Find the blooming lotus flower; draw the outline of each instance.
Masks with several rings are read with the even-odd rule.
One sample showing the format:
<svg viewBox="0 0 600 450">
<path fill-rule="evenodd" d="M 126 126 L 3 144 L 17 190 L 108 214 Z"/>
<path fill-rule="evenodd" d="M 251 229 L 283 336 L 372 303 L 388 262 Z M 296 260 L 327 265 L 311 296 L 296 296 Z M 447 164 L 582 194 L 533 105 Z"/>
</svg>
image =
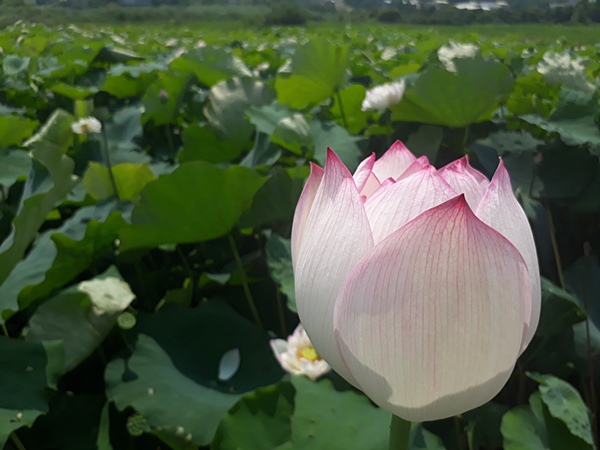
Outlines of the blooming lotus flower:
<svg viewBox="0 0 600 450">
<path fill-rule="evenodd" d="M 83 118 L 71 124 L 71 128 L 73 132 L 80 135 L 84 135 L 92 133 L 100 133 L 102 129 L 102 125 L 100 121 L 94 117 L 86 117 L 88 118 Z"/>
<path fill-rule="evenodd" d="M 301 324 L 299 324 L 293 334 L 288 337 L 287 341 L 282 339 L 276 339 L 269 341 L 275 355 L 284 370 L 295 375 L 301 374 L 307 376 L 313 380 L 326 373 L 330 370 L 329 365 L 320 356 L 316 351 Z"/>
<path fill-rule="evenodd" d="M 526 216 L 513 194 L 508 173 L 501 161 L 491 181 L 470 166 L 466 156 L 437 171 L 424 157 L 416 159 L 399 141 L 378 160 L 371 154 L 352 175 L 334 152 L 329 149 L 324 170 L 314 164 L 296 209 L 292 231 L 292 256 L 296 287 L 296 302 L 301 321 L 319 354 L 341 375 L 383 408 L 409 421 L 434 420 L 452 416 L 482 405 L 494 397 L 507 381 L 519 356 L 531 340 L 538 323 L 541 299 L 539 274 L 533 237 Z"/>
<path fill-rule="evenodd" d="M 136 297 L 131 290 L 128 283 L 118 278 L 109 276 L 105 278 L 96 278 L 82 282 L 78 285 L 78 290 L 87 294 L 92 304 L 93 310 L 96 315 L 111 314 L 115 314 L 124 311 Z"/>
<path fill-rule="evenodd" d="M 383 110 L 400 102 L 404 94 L 405 88 L 405 83 L 403 79 L 398 82 L 389 83 L 377 86 L 367 91 L 366 96 L 362 104 L 362 111 L 371 110 Z"/>
</svg>

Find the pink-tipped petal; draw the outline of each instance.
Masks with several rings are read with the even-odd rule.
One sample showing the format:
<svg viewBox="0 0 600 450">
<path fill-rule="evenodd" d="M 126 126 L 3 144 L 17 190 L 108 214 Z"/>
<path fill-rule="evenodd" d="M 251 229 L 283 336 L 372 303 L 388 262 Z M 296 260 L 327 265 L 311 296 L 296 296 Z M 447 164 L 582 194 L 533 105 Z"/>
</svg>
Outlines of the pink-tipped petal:
<svg viewBox="0 0 600 450">
<path fill-rule="evenodd" d="M 365 207 L 371 226 L 375 243 L 379 242 L 425 211 L 450 199 L 457 196 L 453 189 L 444 181 L 432 166 L 428 166 L 416 173 L 383 189 L 381 189 L 365 202 Z"/>
<path fill-rule="evenodd" d="M 300 248 L 307 220 L 316 195 L 325 171 L 316 165 L 311 163 L 311 169 L 309 177 L 304 187 L 298 203 L 296 207 L 292 225 L 291 238 L 291 242 L 292 262 L 296 261 L 299 248 Z"/>
<path fill-rule="evenodd" d="M 396 141 L 384 154 L 381 158 L 376 161 L 373 168 L 373 171 L 379 180 L 384 180 L 388 178 L 391 178 L 395 180 L 404 173 L 416 159 L 414 155 L 399 141 Z"/>
<path fill-rule="evenodd" d="M 369 178 L 372 174 L 372 170 L 376 159 L 374 152 L 370 156 L 361 162 L 355 172 L 353 177 L 357 188 L 360 193 L 367 183 Z"/>
<path fill-rule="evenodd" d="M 468 161 L 468 157 L 464 156 L 440 169 L 440 174 L 452 187 L 458 193 L 463 193 L 471 209 L 475 211 L 487 188 L 489 181 L 483 174 L 471 167 Z"/>
<path fill-rule="evenodd" d="M 351 383 L 356 384 L 347 369 L 336 346 L 333 331 L 333 312 L 335 301 L 341 287 L 351 270 L 358 262 L 374 245 L 364 206 L 351 174 L 333 151 L 328 150 L 325 173 L 316 195 L 305 227 L 301 245 L 294 262 L 296 303 L 301 321 L 317 352 L 339 373 Z"/>
<path fill-rule="evenodd" d="M 539 267 L 534 239 L 527 217 L 515 197 L 513 193 L 509 175 L 504 166 L 502 159 L 485 194 L 475 214 L 485 223 L 504 235 L 519 251 L 526 262 L 532 287 L 532 298 L 525 304 L 525 328 L 521 352 L 525 349 L 533 337 L 539 321 L 541 305 L 541 291 Z"/>
<path fill-rule="evenodd" d="M 524 320 L 523 301 L 532 294 L 526 265 L 518 250 L 502 235 L 482 222 L 474 215 L 462 195 L 427 211 L 375 247 L 355 268 L 344 285 L 337 300 L 334 316 L 336 341 L 349 369 L 363 391 L 378 405 L 409 421 L 434 420 L 452 416 L 482 405 L 494 397 L 508 380 L 520 351 Z"/>
<path fill-rule="evenodd" d="M 397 182 L 417 172 L 426 167 L 430 166 L 428 158 L 425 156 L 421 156 L 414 161 L 402 174 L 401 176 L 396 179 Z"/>
<path fill-rule="evenodd" d="M 371 173 L 364 186 L 360 191 L 361 196 L 366 199 L 367 199 L 377 191 L 381 187 L 381 183 L 374 173 Z"/>
</svg>

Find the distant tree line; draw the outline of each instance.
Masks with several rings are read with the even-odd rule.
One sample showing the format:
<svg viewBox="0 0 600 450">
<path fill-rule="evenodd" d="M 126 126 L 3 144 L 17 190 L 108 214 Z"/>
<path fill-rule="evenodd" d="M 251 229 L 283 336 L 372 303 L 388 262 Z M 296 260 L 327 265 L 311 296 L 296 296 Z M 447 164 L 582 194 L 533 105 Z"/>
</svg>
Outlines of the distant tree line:
<svg viewBox="0 0 600 450">
<path fill-rule="evenodd" d="M 549 7 L 507 8 L 488 11 L 476 10 L 459 10 L 450 5 L 436 6 L 423 6 L 418 9 L 410 6 L 382 9 L 372 12 L 370 16 L 383 23 L 396 23 L 438 25 L 454 25 L 487 24 L 499 23 L 508 24 L 530 23 L 581 24 L 600 23 L 600 3 L 581 2 L 574 6 Z"/>
</svg>

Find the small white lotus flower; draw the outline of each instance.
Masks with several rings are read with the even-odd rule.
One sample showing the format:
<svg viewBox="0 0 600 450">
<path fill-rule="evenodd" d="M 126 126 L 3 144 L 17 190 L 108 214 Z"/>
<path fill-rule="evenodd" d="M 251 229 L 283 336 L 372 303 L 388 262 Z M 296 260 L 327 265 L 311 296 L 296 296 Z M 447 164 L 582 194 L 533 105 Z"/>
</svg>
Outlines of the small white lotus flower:
<svg viewBox="0 0 600 450">
<path fill-rule="evenodd" d="M 93 306 L 93 310 L 96 315 L 112 314 L 124 311 L 131 303 L 136 298 L 127 283 L 120 279 L 115 277 L 107 277 L 105 278 L 97 278 L 82 282 L 78 285 L 78 290 L 88 294 Z"/>
<path fill-rule="evenodd" d="M 371 110 L 380 110 L 385 109 L 398 103 L 402 100 L 405 89 L 405 81 L 403 79 L 397 82 L 388 83 L 374 87 L 366 92 L 366 96 L 362 104 L 362 111 Z"/>
<path fill-rule="evenodd" d="M 326 361 L 322 359 L 313 346 L 302 325 L 300 323 L 293 334 L 288 337 L 287 341 L 282 339 L 274 339 L 269 342 L 276 357 L 284 370 L 292 374 L 300 374 L 305 375 L 313 380 L 330 371 L 330 367 Z"/>
<path fill-rule="evenodd" d="M 456 73 L 457 71 L 456 67 L 454 64 L 454 59 L 473 58 L 479 54 L 479 48 L 473 44 L 464 44 L 451 41 L 449 44 L 440 47 L 437 52 L 439 61 L 441 62 L 448 71 Z"/>
<path fill-rule="evenodd" d="M 240 353 L 239 348 L 233 348 L 223 354 L 219 363 L 218 378 L 221 381 L 227 381 L 231 379 L 237 372 L 240 366 Z"/>
<path fill-rule="evenodd" d="M 92 133 L 100 133 L 102 129 L 102 125 L 100 121 L 94 117 L 85 117 L 71 124 L 71 128 L 74 133 L 81 135 L 86 135 Z"/>
<path fill-rule="evenodd" d="M 590 93 L 595 91 L 595 86 L 587 81 L 584 62 L 587 60 L 580 57 L 573 57 L 567 52 L 558 53 L 558 52 L 547 51 L 543 56 L 543 58 L 537 65 L 536 69 L 543 77 L 545 81 L 552 85 L 558 85 Z"/>
</svg>

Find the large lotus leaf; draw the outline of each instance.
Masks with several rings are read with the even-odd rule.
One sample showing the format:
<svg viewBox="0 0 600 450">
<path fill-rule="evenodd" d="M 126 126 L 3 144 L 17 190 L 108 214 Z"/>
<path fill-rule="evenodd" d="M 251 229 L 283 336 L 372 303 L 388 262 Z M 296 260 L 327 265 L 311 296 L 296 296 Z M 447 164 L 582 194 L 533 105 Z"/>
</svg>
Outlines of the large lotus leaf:
<svg viewBox="0 0 600 450">
<path fill-rule="evenodd" d="M 310 121 L 310 131 L 314 141 L 314 159 L 318 161 L 322 167 L 325 165 L 327 148 L 329 147 L 334 150 L 347 167 L 352 171 L 356 169 L 361 158 L 361 151 L 359 145 L 363 138 L 349 134 L 347 130 L 333 122 L 321 122 L 317 120 Z"/>
<path fill-rule="evenodd" d="M 38 126 L 38 122 L 32 119 L 9 116 L 0 116 L 0 147 L 7 147 L 19 145 L 26 139 L 30 137 Z"/>
<path fill-rule="evenodd" d="M 274 101 L 272 104 L 259 107 L 250 107 L 247 112 L 250 122 L 254 124 L 259 132 L 269 135 L 272 142 L 286 149 L 298 154 L 302 154 L 304 149 L 311 147 L 313 143 L 308 122 L 302 114 L 291 111 L 286 107 Z"/>
<path fill-rule="evenodd" d="M 510 410 L 503 416 L 500 429 L 503 436 L 503 450 L 566 450 L 592 450 L 593 446 L 588 444 L 575 435 L 571 434 L 564 422 L 552 416 L 538 391 L 530 395 L 529 406 L 518 406 Z M 582 403 L 581 407 L 586 408 Z"/>
<path fill-rule="evenodd" d="M 14 76 L 27 71 L 30 63 L 31 58 L 15 55 L 9 54 L 4 57 L 2 64 L 2 68 L 5 76 Z"/>
<path fill-rule="evenodd" d="M 208 47 L 188 51 L 176 59 L 171 64 L 171 68 L 182 73 L 193 73 L 200 82 L 209 87 L 214 85 L 220 81 L 235 77 L 252 77 L 252 73 L 245 65 L 241 59 L 233 55 L 224 49 Z"/>
<path fill-rule="evenodd" d="M 56 109 L 37 133 L 25 142 L 25 146 L 35 148 L 38 146 L 52 148 L 63 153 L 67 152 L 73 141 L 73 135 L 71 126 L 74 121 L 73 116 L 64 110 Z"/>
<path fill-rule="evenodd" d="M 97 259 L 105 255 L 113 249 L 115 240 L 118 236 L 118 230 L 125 225 L 120 212 L 115 211 L 115 203 L 105 203 L 79 209 L 74 216 L 65 221 L 60 228 L 47 231 L 40 235 L 25 259 L 21 260 L 0 287 L 0 305 L 2 310 L 14 310 L 25 307 L 35 300 L 46 296 L 70 281 L 86 269 Z"/>
<path fill-rule="evenodd" d="M 13 223 L 13 230 L 0 246 L 0 285 L 4 282 L 23 255 L 50 211 L 54 208 L 57 202 L 64 198 L 74 185 L 72 173 L 74 165 L 72 160 L 62 153 L 67 150 L 62 148 L 43 136 L 52 136 L 52 129 L 45 129 L 45 135 L 40 137 L 31 144 L 33 160 L 33 165 L 31 173 L 25 185 L 18 211 Z M 3 305 L 0 310 L 4 309 Z"/>
<path fill-rule="evenodd" d="M 407 87 L 402 101 L 392 108 L 392 120 L 416 122 L 454 127 L 463 127 L 489 119 L 505 97 L 511 92 L 515 81 L 508 68 L 499 62 L 477 58 L 453 59 L 456 71 L 450 71 L 439 65 L 430 65 L 419 75 L 412 86 Z"/>
<path fill-rule="evenodd" d="M 278 283 L 281 291 L 287 298 L 287 305 L 290 310 L 295 312 L 297 311 L 295 297 L 295 287 L 291 257 L 291 249 L 290 240 L 273 233 L 268 239 L 265 247 L 267 258 L 267 265 L 269 269 L 269 273 L 273 280 Z"/>
<path fill-rule="evenodd" d="M 542 306 L 539 324 L 536 330 L 536 335 L 544 337 L 560 333 L 576 324 L 586 320 L 586 315 L 585 311 L 578 302 L 577 297 L 560 288 L 542 276 L 541 282 L 542 290 Z"/>
<path fill-rule="evenodd" d="M 251 138 L 254 128 L 244 117 L 247 107 L 252 106 L 257 107 L 271 103 L 275 96 L 273 89 L 259 81 L 248 78 L 236 78 L 220 82 L 212 87 L 209 96 L 209 104 L 203 111 L 209 122 L 224 138 L 244 144 Z"/>
<path fill-rule="evenodd" d="M 587 313 L 589 323 L 579 323 L 574 326 L 575 341 L 579 341 L 583 344 L 578 349 L 584 359 L 587 360 L 587 334 L 589 325 L 589 340 L 593 351 L 600 352 L 600 300 L 600 265 L 597 258 L 593 256 L 584 256 L 579 259 L 565 271 L 565 279 L 570 289 L 575 293 L 579 306 L 585 309 Z"/>
<path fill-rule="evenodd" d="M 519 117 L 526 122 L 544 131 L 549 137 L 554 136 L 558 136 L 565 144 L 573 146 L 585 146 L 589 148 L 592 153 L 600 156 L 600 130 L 593 116 L 587 116 L 574 119 L 550 120 L 546 120 L 539 116 L 535 115 L 524 115 Z"/>
<path fill-rule="evenodd" d="M 106 123 L 106 132 L 111 162 L 114 165 L 122 163 L 142 163 L 149 162 L 150 158 L 146 153 L 142 151 L 137 141 L 143 136 L 143 129 L 141 121 L 142 117 L 142 110 L 138 107 L 126 107 L 116 112 L 110 122 Z"/>
<path fill-rule="evenodd" d="M 49 91 L 53 92 L 56 94 L 61 95 L 68 98 L 72 100 L 82 100 L 87 98 L 97 93 L 98 92 L 98 88 L 94 86 L 82 86 L 72 85 L 64 83 L 58 83 L 50 87 Z"/>
<path fill-rule="evenodd" d="M 10 187 L 17 179 L 25 177 L 31 169 L 31 158 L 27 152 L 22 150 L 9 150 L 0 150 L 0 165 L 1 169 L 0 174 L 0 185 L 6 187 Z"/>
<path fill-rule="evenodd" d="M 148 164 L 123 163 L 112 166 L 112 172 L 120 200 L 137 200 L 144 187 L 150 182 L 156 179 Z M 88 194 L 96 200 L 102 200 L 116 195 L 111 179 L 108 167 L 98 163 L 90 162 L 87 170 L 84 175 L 82 182 Z"/>
<path fill-rule="evenodd" d="M 196 124 L 192 124 L 184 129 L 182 134 L 183 148 L 178 156 L 179 162 L 182 163 L 199 160 L 202 160 L 213 163 L 220 163 L 232 161 L 239 156 L 243 150 L 242 146 L 234 141 L 230 140 L 221 139 L 213 129 L 209 126 L 203 126 Z"/>
<path fill-rule="evenodd" d="M 118 98 L 135 97 L 143 94 L 157 77 L 157 72 L 165 69 L 165 66 L 158 62 L 151 62 L 138 65 L 121 64 L 113 66 L 107 71 L 105 79 L 101 89 L 106 92 Z"/>
<path fill-rule="evenodd" d="M 357 84 L 353 84 L 340 90 L 338 94 L 334 97 L 335 101 L 331 109 L 331 113 L 338 124 L 345 127 L 351 134 L 359 134 L 367 125 L 367 120 L 369 113 L 362 111 L 362 103 L 366 94 L 366 90 L 364 86 Z"/>
<path fill-rule="evenodd" d="M 565 381 L 551 375 L 546 375 L 537 373 L 533 373 L 528 375 L 539 383 L 539 390 L 542 400 L 546 405 L 551 416 L 559 420 L 565 424 L 571 434 L 579 438 L 586 443 L 593 447 L 593 439 L 588 408 L 582 399 L 578 391 L 571 385 Z"/>
<path fill-rule="evenodd" d="M 24 426 L 30 426 L 38 416 L 48 410 L 47 400 L 44 391 L 46 384 L 46 373 L 47 357 L 44 348 L 41 344 L 0 336 L 0 447 L 4 445 L 12 431 Z"/>
<path fill-rule="evenodd" d="M 138 337 L 131 357 L 126 361 L 118 359 L 109 364 L 106 371 L 107 395 L 121 409 L 131 406 L 144 415 L 151 427 L 168 426 L 182 427 L 197 445 L 207 445 L 212 441 L 220 421 L 244 393 L 253 391 L 259 387 L 273 384 L 281 378 L 282 372 L 268 345 L 269 335 L 238 315 L 224 303 L 211 301 L 192 309 L 167 304 L 156 314 L 141 314 L 138 318 Z M 238 370 L 232 378 L 226 381 L 218 381 L 219 363 L 223 354 L 234 348 L 239 349 L 241 363 Z"/>
<path fill-rule="evenodd" d="M 261 188 L 255 197 L 251 207 L 242 217 L 239 224 L 241 228 L 265 226 L 278 222 L 290 222 L 293 217 L 294 211 L 305 181 L 303 177 L 299 176 L 294 172 L 290 170 L 286 171 L 279 167 L 275 167 L 270 171 L 271 177 Z"/>
<path fill-rule="evenodd" d="M 30 320 L 30 329 L 26 339 L 33 342 L 55 341 L 59 340 L 63 343 L 64 353 L 64 368 L 65 372 L 72 370 L 81 362 L 95 351 L 116 323 L 117 319 L 116 314 L 105 314 L 99 315 L 95 314 L 87 294 L 78 291 L 76 286 L 62 291 L 47 301 L 38 308 Z"/>
<path fill-rule="evenodd" d="M 330 98 L 341 88 L 347 77 L 347 71 L 349 48 L 345 45 L 337 45 L 325 39 L 314 39 L 298 47 L 292 59 L 289 72 L 280 72 L 277 76 L 275 86 L 279 102 L 295 109 L 302 109 L 309 105 L 317 104 Z"/>
<path fill-rule="evenodd" d="M 426 156 L 431 163 L 435 163 L 440 146 L 444 136 L 444 132 L 442 127 L 431 125 L 421 125 L 418 130 L 410 134 L 406 143 L 406 145 L 415 156 Z"/>
<path fill-rule="evenodd" d="M 330 381 L 326 379 L 318 382 L 314 382 L 303 376 L 294 376 L 291 381 L 296 390 L 294 414 L 292 418 L 292 425 L 291 446 L 281 448 L 292 448 L 296 450 L 329 450 L 338 448 L 352 450 L 382 450 L 388 448 L 389 426 L 391 417 L 389 413 L 381 409 L 374 407 L 366 397 L 351 391 L 341 392 L 336 391 Z M 332 428 L 337 431 L 332 434 Z"/>
<path fill-rule="evenodd" d="M 291 423 L 290 418 L 293 412 L 295 389 L 289 382 L 282 382 L 272 386 L 258 389 L 254 392 L 246 395 L 230 409 L 220 424 L 214 440 L 211 445 L 211 450 L 236 450 L 242 448 L 246 450 L 271 450 L 284 443 L 289 441 L 291 434 Z"/>
<path fill-rule="evenodd" d="M 212 239 L 226 234 L 233 228 L 245 210 L 249 208 L 256 193 L 268 178 L 259 175 L 253 170 L 239 166 L 233 166 L 223 169 L 202 160 L 183 164 L 170 174 L 166 175 L 147 185 L 142 192 L 140 201 L 132 213 L 132 226 L 123 229 L 121 233 L 122 249 L 157 246 L 164 244 L 197 242 Z"/>
<path fill-rule="evenodd" d="M 175 123 L 180 111 L 181 101 L 192 78 L 188 73 L 184 75 L 169 73 L 160 73 L 157 80 L 148 87 L 142 99 L 144 107 L 144 112 L 142 118 L 144 123 L 151 121 L 155 125 L 162 125 Z"/>
</svg>

